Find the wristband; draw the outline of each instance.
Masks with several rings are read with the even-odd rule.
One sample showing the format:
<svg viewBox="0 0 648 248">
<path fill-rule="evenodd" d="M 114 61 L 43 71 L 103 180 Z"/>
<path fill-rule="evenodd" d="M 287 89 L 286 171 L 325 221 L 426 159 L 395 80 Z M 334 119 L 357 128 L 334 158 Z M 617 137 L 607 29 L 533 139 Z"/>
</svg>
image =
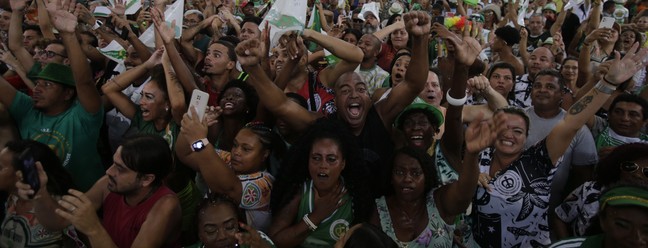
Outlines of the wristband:
<svg viewBox="0 0 648 248">
<path fill-rule="evenodd" d="M 608 85 L 615 87 L 615 89 L 618 85 L 619 84 L 615 84 L 605 78 L 605 76 L 602 77 L 602 78 L 605 83 L 610 84 Z"/>
<path fill-rule="evenodd" d="M 101 21 L 97 20 L 96 21 L 93 27 L 92 26 L 92 30 L 95 30 L 101 27 L 103 24 Z"/>
<path fill-rule="evenodd" d="M 617 87 L 613 85 L 606 82 L 608 80 L 603 79 L 603 81 L 599 81 L 594 87 L 594 88 L 603 93 L 607 94 L 611 94 L 615 91 Z"/>
<path fill-rule="evenodd" d="M 317 227 L 309 218 L 307 213 L 305 216 L 304 214 L 303 220 L 311 231 L 315 231 L 317 228 Z"/>
<path fill-rule="evenodd" d="M 450 91 L 450 89 L 449 89 L 446 94 L 446 100 L 448 103 L 449 104 L 453 106 L 460 106 L 464 105 L 467 100 L 467 95 L 464 95 L 464 97 L 460 99 L 456 99 L 451 97 L 449 93 Z"/>
</svg>

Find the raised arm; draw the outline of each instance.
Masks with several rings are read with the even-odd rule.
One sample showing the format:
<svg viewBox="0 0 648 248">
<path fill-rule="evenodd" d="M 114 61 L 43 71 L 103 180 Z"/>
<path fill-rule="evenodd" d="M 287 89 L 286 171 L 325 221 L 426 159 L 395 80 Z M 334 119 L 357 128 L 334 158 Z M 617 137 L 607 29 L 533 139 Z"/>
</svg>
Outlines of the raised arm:
<svg viewBox="0 0 648 248">
<path fill-rule="evenodd" d="M 9 50 L 14 54 L 23 67 L 27 70 L 31 69 L 35 62 L 32 56 L 27 49 L 23 46 L 22 42 L 22 38 L 23 32 L 22 25 L 24 16 L 24 12 L 26 5 L 27 0 L 10 0 L 11 10 L 12 8 L 11 16 L 8 33 L 8 41 L 7 41 Z"/>
<path fill-rule="evenodd" d="M 162 63 L 165 75 L 168 92 L 169 101 L 171 106 L 171 112 L 173 119 L 176 123 L 181 123 L 183 115 L 187 112 L 187 107 L 185 97 L 185 93 L 182 86 L 177 78 L 176 73 L 166 50 L 162 56 Z"/>
<path fill-rule="evenodd" d="M 245 71 L 249 73 L 250 79 L 248 82 L 252 82 L 252 85 L 256 90 L 259 95 L 260 103 L 278 118 L 287 121 L 289 125 L 298 132 L 305 130 L 318 118 L 317 114 L 308 111 L 293 101 L 288 100 L 283 91 L 273 84 L 261 67 L 259 63 L 261 56 L 267 56 L 263 49 L 263 43 L 255 39 L 252 39 L 241 42 L 236 48 L 237 57 Z"/>
<path fill-rule="evenodd" d="M 191 92 L 195 89 L 198 89 L 193 76 L 190 70 L 179 53 L 175 45 L 175 21 L 173 21 L 169 27 L 164 21 L 164 13 L 156 9 L 152 9 L 152 17 L 155 25 L 154 25 L 157 32 L 160 36 L 166 52 L 169 58 L 175 72 L 177 78 L 186 92 Z M 174 119 L 181 120 L 181 116 L 178 116 Z"/>
<path fill-rule="evenodd" d="M 186 163 L 193 168 L 197 168 L 200 172 L 205 180 L 210 190 L 219 193 L 227 195 L 238 204 L 242 196 L 242 185 L 235 173 L 233 169 L 229 168 L 225 162 L 216 152 L 212 144 L 208 144 L 203 150 L 179 156 L 182 162 Z M 180 138 L 186 141 L 186 144 L 178 144 L 189 147 L 193 142 L 207 137 L 207 122 L 199 120 L 195 109 L 191 108 L 192 116 L 185 114 L 181 124 Z"/>
<path fill-rule="evenodd" d="M 46 1 L 44 0 L 36 0 L 37 6 L 38 23 L 42 33 L 43 38 L 50 39 L 56 39 L 56 37 L 53 31 L 53 27 L 46 7 Z"/>
<path fill-rule="evenodd" d="M 382 41 L 386 39 L 389 35 L 395 31 L 400 29 L 405 28 L 405 22 L 401 21 L 397 21 L 379 30 L 374 33 L 373 33 L 378 39 Z"/>
<path fill-rule="evenodd" d="M 408 105 L 412 103 L 415 98 L 423 89 L 425 85 L 429 63 L 427 50 L 430 30 L 430 17 L 427 13 L 420 11 L 414 11 L 403 15 L 403 19 L 406 24 L 407 31 L 412 37 L 412 55 L 410 63 L 405 76 L 405 81 L 393 88 L 389 96 L 382 101 L 376 103 L 376 107 L 385 127 L 390 127 L 398 114 Z"/>
<path fill-rule="evenodd" d="M 562 7 L 562 8 L 556 19 L 556 20 L 550 29 L 550 34 L 553 36 L 556 32 L 560 31 L 565 20 L 568 14 L 572 12 L 570 11 L 573 9 L 567 10 L 564 9 L 566 5 L 567 4 L 563 4 Z"/>
<path fill-rule="evenodd" d="M 302 36 L 305 39 L 316 43 L 340 59 L 340 61 L 336 64 L 323 69 L 318 75 L 321 82 L 326 85 L 332 88 L 335 82 L 342 74 L 355 70 L 362 60 L 363 54 L 361 49 L 354 45 L 337 38 L 321 34 L 321 33 L 309 29 L 305 29 Z"/>
<path fill-rule="evenodd" d="M 646 66 L 644 59 L 648 54 L 648 51 L 644 48 L 637 52 L 635 52 L 640 45 L 636 42 L 621 60 L 619 53 L 615 52 L 616 57 L 609 66 L 607 74 L 603 76 L 599 83 L 579 100 L 572 105 L 564 119 L 555 126 L 547 137 L 547 143 L 552 145 L 547 147 L 549 155 L 554 165 L 563 154 L 569 145 L 572 139 L 580 128 L 592 117 L 607 100 L 617 87 L 619 85 L 633 76 L 642 68 Z"/>
<path fill-rule="evenodd" d="M 484 76 L 478 76 L 470 79 L 469 78 L 468 85 L 473 93 L 473 94 L 477 93 L 484 96 L 488 103 L 483 105 L 468 105 L 464 106 L 462 113 L 462 122 L 465 123 L 472 122 L 480 113 L 483 114 L 483 119 L 487 120 L 491 119 L 493 112 L 498 109 L 503 107 L 508 106 L 507 100 L 499 93 L 492 88 L 488 79 Z"/>
<path fill-rule="evenodd" d="M 76 87 L 77 97 L 82 107 L 89 113 L 96 113 L 101 110 L 102 102 L 98 91 L 94 83 L 90 67 L 85 54 L 82 50 L 76 36 L 75 31 L 77 24 L 77 17 L 74 12 L 76 5 L 68 1 L 55 0 L 49 3 L 47 6 L 51 21 L 54 26 L 59 32 L 66 49 Z"/>
<path fill-rule="evenodd" d="M 128 70 L 114 78 L 107 81 L 107 83 L 102 86 L 102 91 L 111 103 L 125 116 L 130 119 L 134 118 L 137 111 L 137 106 L 121 91 L 126 88 L 133 82 L 142 77 L 151 69 L 156 65 L 160 63 L 163 52 L 163 49 L 158 49 L 148 60 L 140 65 Z"/>
</svg>

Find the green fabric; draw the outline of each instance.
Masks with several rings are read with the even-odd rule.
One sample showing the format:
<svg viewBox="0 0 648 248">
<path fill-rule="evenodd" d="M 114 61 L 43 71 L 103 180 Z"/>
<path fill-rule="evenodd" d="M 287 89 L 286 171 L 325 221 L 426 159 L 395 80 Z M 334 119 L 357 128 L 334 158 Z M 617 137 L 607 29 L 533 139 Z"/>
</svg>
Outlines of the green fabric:
<svg viewBox="0 0 648 248">
<path fill-rule="evenodd" d="M 137 133 L 144 134 L 155 134 L 160 136 L 164 138 L 167 142 L 171 150 L 174 151 L 175 142 L 181 128 L 172 119 L 167 125 L 167 127 L 161 130 L 157 130 L 153 122 L 151 121 L 144 121 L 142 118 L 142 114 L 141 109 L 138 108 L 134 117 L 131 123 L 131 128 L 137 128 Z"/>
<path fill-rule="evenodd" d="M 64 85 L 70 87 L 75 87 L 75 81 L 73 77 L 72 71 L 70 67 L 62 64 L 54 63 L 48 63 L 35 77 L 36 79 L 40 79 L 49 81 Z"/>
<path fill-rule="evenodd" d="M 603 241 L 604 237 L 602 233 L 601 235 L 591 236 L 586 239 L 581 245 L 580 247 L 583 248 L 602 248 L 603 246 Z"/>
<path fill-rule="evenodd" d="M 101 163 L 97 148 L 97 144 L 99 136 L 99 130 L 103 120 L 103 107 L 96 113 L 88 113 L 77 100 L 66 111 L 55 116 L 47 116 L 33 107 L 32 99 L 23 93 L 18 92 L 9 108 L 10 113 L 20 131 L 21 139 L 32 139 L 48 145 L 52 148 L 62 161 L 63 165 L 71 174 L 78 189 L 83 192 L 87 191 L 104 173 L 104 169 Z"/>
<path fill-rule="evenodd" d="M 318 225 L 316 230 L 311 232 L 304 242 L 299 246 L 306 248 L 332 247 L 341 236 L 349 229 L 349 225 L 353 222 L 353 216 L 352 201 L 347 191 L 341 200 L 346 202 L 345 203 Z M 314 199 L 313 184 L 312 180 L 305 182 L 303 188 L 303 194 L 299 204 L 299 209 L 297 214 L 296 223 L 302 222 L 303 216 L 312 212 L 313 210 Z"/>
<path fill-rule="evenodd" d="M 317 32 L 321 32 L 322 28 L 322 26 L 320 18 L 319 11 L 317 7 L 313 6 L 313 10 L 311 15 L 311 19 L 309 22 L 309 26 L 306 28 L 313 30 Z M 318 46 L 317 43 L 311 42 L 309 42 L 308 49 L 310 51 L 314 53 Z"/>
<path fill-rule="evenodd" d="M 611 189 L 604 194 L 600 197 L 599 202 L 601 204 L 600 211 L 602 212 L 606 206 L 636 206 L 646 208 L 648 208 L 648 191 L 640 188 L 634 187 L 617 187 Z"/>
<path fill-rule="evenodd" d="M 37 62 L 36 61 L 27 73 L 27 77 L 30 79 L 35 80 L 38 74 L 42 69 L 42 67 L 40 63 Z"/>
</svg>

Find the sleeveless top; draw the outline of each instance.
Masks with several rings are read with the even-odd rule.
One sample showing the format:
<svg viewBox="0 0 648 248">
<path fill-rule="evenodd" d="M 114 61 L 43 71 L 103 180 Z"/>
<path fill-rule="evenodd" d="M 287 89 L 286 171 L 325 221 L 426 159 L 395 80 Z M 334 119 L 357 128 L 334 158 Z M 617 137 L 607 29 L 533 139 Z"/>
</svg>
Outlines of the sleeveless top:
<svg viewBox="0 0 648 248">
<path fill-rule="evenodd" d="M 340 207 L 318 225 L 317 229 L 309 234 L 309 235 L 299 247 L 332 247 L 340 237 L 344 235 L 353 221 L 353 216 L 352 201 L 350 196 L 347 192 L 343 197 L 342 200 L 347 202 L 342 206 Z M 304 183 L 302 197 L 300 201 L 297 216 L 295 220 L 296 223 L 301 222 L 304 215 L 311 213 L 313 211 L 313 207 L 315 194 L 312 180 L 309 180 Z"/>
<path fill-rule="evenodd" d="M 435 204 L 433 194 L 429 193 L 427 199 L 427 204 L 428 223 L 425 229 L 421 232 L 417 238 L 411 241 L 400 241 L 396 236 L 389 210 L 384 196 L 376 199 L 376 205 L 380 219 L 381 229 L 401 247 L 413 248 L 424 247 L 452 247 L 453 243 L 453 237 L 454 227 L 451 225 L 447 225 L 441 217 Z"/>
<path fill-rule="evenodd" d="M 150 211 L 159 199 L 167 195 L 175 195 L 175 193 L 165 186 L 161 186 L 147 199 L 136 206 L 128 206 L 125 202 L 124 197 L 112 192 L 107 196 L 103 202 L 103 225 L 113 241 L 118 247 L 131 247 Z M 174 243 L 171 247 L 178 247 Z M 164 244 L 168 246 L 170 244 Z"/>
</svg>

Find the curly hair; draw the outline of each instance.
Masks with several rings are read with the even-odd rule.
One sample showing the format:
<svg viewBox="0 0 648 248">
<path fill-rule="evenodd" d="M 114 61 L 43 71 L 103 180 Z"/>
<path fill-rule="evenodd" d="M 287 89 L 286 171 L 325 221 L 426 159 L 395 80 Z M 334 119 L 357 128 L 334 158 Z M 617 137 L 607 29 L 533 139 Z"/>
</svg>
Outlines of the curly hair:
<svg viewBox="0 0 648 248">
<path fill-rule="evenodd" d="M 370 215 L 373 211 L 373 199 L 366 178 L 369 173 L 365 165 L 362 155 L 363 153 L 355 141 L 356 140 L 352 133 L 339 120 L 319 119 L 291 149 L 283 162 L 271 195 L 271 202 L 270 206 L 272 211 L 276 212 L 280 210 L 292 200 L 296 194 L 302 193 L 302 186 L 306 181 L 311 179 L 308 168 L 310 153 L 314 143 L 324 139 L 331 139 L 338 145 L 346 164 L 341 174 L 345 181 L 345 185 L 352 199 L 354 218 L 354 223 L 360 223 L 368 220 Z"/>
<path fill-rule="evenodd" d="M 245 82 L 239 79 L 235 79 L 228 82 L 223 88 L 220 93 L 221 99 L 221 102 L 224 98 L 223 97 L 226 91 L 231 88 L 237 88 L 241 89 L 244 94 L 247 111 L 244 115 L 245 116 L 244 121 L 248 122 L 254 119 L 259 101 L 259 98 L 255 89 Z"/>
</svg>

